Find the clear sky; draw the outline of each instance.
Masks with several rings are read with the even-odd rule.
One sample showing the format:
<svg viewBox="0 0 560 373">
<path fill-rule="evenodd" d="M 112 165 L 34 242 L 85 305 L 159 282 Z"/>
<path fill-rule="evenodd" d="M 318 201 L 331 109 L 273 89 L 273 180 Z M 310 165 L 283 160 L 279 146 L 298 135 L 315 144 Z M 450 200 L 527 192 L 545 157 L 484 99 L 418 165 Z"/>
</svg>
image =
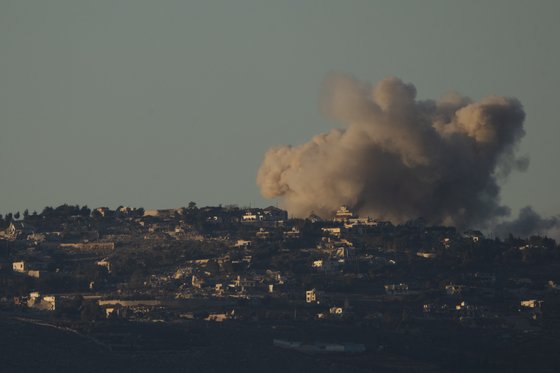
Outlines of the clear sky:
<svg viewBox="0 0 560 373">
<path fill-rule="evenodd" d="M 195 200 L 199 205 L 236 204 L 265 206 L 254 180 L 266 149 L 275 144 L 298 144 L 337 125 L 324 119 L 319 112 L 319 89 L 328 72 L 343 72 L 374 83 L 392 74 L 416 85 L 420 99 L 437 98 L 453 89 L 476 100 L 491 94 L 519 97 L 527 112 L 526 133 L 519 153 L 530 155 L 531 163 L 528 172 L 512 174 L 503 189 L 503 201 L 515 210 L 530 203 L 542 215 L 559 214 L 560 121 L 558 117 L 560 78 L 560 2 L 556 1 L 236 1 L 164 1 L 0 0 L 0 212 L 34 210 L 66 202 L 94 207 L 126 205 L 149 208 L 179 207 Z"/>
</svg>

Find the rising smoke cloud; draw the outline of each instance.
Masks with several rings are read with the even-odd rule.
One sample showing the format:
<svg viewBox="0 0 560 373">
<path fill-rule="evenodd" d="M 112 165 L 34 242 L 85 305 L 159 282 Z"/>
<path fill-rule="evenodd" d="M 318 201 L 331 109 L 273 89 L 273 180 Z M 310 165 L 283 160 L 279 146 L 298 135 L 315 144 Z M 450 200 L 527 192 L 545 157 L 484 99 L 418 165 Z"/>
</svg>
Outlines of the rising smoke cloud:
<svg viewBox="0 0 560 373">
<path fill-rule="evenodd" d="M 508 236 L 510 234 L 514 234 L 515 236 L 526 237 L 537 234 L 542 235 L 558 227 L 560 222 L 560 218 L 555 216 L 547 218 L 542 217 L 529 206 L 526 206 L 519 211 L 519 214 L 517 219 L 500 223 L 493 229 L 496 235 L 503 238 Z"/>
<path fill-rule="evenodd" d="M 529 164 L 527 158 L 516 157 L 516 149 L 525 132 L 523 126 L 525 114 L 521 104 L 516 98 L 491 96 L 476 102 L 455 93 L 438 100 L 416 100 L 416 87 L 392 76 L 372 86 L 345 75 L 335 74 L 327 78 L 323 86 L 322 107 L 327 115 L 345 126 L 316 136 L 300 146 L 279 146 L 269 149 L 257 174 L 257 184 L 265 198 L 281 197 L 283 206 L 294 216 L 305 217 L 312 212 L 328 218 L 341 205 L 347 205 L 361 214 L 398 223 L 423 216 L 431 224 L 447 224 L 462 227 L 476 225 L 493 224 L 510 213 L 510 209 L 500 203 L 500 189 L 498 181 L 514 170 L 525 170 Z"/>
</svg>

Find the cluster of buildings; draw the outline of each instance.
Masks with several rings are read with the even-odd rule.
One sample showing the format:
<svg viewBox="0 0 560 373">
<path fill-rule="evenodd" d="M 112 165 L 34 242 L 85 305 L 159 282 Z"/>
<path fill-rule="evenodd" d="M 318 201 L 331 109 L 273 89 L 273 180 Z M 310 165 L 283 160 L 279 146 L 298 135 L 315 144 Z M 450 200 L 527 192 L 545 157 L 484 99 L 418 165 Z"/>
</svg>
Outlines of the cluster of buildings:
<svg viewBox="0 0 560 373">
<path fill-rule="evenodd" d="M 397 226 L 367 217 L 359 217 L 343 205 L 329 220 L 313 215 L 306 219 L 289 219 L 287 212 L 276 207 L 242 209 L 234 206 L 198 207 L 193 204 L 186 208 L 163 210 L 147 210 L 122 207 L 115 210 L 101 207 L 88 213 L 56 215 L 56 211 L 9 222 L 0 232 L 0 270 L 10 285 L 2 294 L 3 306 L 30 308 L 42 312 L 62 312 L 65 316 L 81 314 L 83 318 L 125 319 L 139 321 L 203 320 L 211 322 L 238 320 L 306 320 L 318 322 L 358 322 L 391 327 L 430 322 L 453 322 L 470 327 L 539 331 L 546 319 L 553 319 L 560 300 L 557 273 L 524 271 L 523 263 L 540 255 L 557 260 L 557 244 L 548 240 L 521 240 L 506 242 L 486 239 L 479 231 L 458 232 L 454 227 L 427 226 L 420 220 Z"/>
</svg>

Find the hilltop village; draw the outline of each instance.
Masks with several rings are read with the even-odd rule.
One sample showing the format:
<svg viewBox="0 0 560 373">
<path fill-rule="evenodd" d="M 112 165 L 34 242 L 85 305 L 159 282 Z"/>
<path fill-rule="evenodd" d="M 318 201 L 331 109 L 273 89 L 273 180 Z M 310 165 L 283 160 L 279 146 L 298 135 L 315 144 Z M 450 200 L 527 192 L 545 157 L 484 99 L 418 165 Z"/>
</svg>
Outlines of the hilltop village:
<svg viewBox="0 0 560 373">
<path fill-rule="evenodd" d="M 120 207 L 115 210 L 64 205 L 37 213 L 9 214 L 0 220 L 0 313 L 19 320 L 67 328 L 90 338 L 112 351 L 183 351 L 214 342 L 200 342 L 209 327 L 221 344 L 233 335 L 242 336 L 237 342 L 286 353 L 350 356 L 347 361 L 327 361 L 330 367 L 365 367 L 398 355 L 418 364 L 418 371 L 434 366 L 462 369 L 504 369 L 519 362 L 511 358 L 511 349 L 518 349 L 518 356 L 538 356 L 538 362 L 554 359 L 560 320 L 560 247 L 548 237 L 490 238 L 475 230 L 459 231 L 455 227 L 427 226 L 421 218 L 399 225 L 355 215 L 345 205 L 328 218 L 312 214 L 306 219 L 289 219 L 287 212 L 278 208 L 240 208 L 236 206 L 198 207 L 193 201 L 185 208 L 162 210 Z M 173 333 L 187 331 L 185 335 L 157 334 L 173 325 Z M 324 362 L 306 362 L 319 368 Z M 218 336 L 228 330 L 230 337 Z M 147 333 L 142 325 L 151 325 Z"/>
</svg>

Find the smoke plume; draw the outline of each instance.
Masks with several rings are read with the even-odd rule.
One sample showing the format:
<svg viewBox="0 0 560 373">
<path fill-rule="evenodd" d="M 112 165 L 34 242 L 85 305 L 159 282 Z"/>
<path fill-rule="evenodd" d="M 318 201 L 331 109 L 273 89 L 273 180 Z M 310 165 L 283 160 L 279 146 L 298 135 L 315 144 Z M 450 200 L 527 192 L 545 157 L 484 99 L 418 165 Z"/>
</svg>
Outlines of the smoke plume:
<svg viewBox="0 0 560 373">
<path fill-rule="evenodd" d="M 560 219 L 556 217 L 543 218 L 529 206 L 527 206 L 520 210 L 518 218 L 512 221 L 502 222 L 495 227 L 495 231 L 496 235 L 503 238 L 507 237 L 510 233 L 516 236 L 525 237 L 533 235 L 541 235 L 550 233 L 554 229 L 558 227 L 560 223 Z"/>
<path fill-rule="evenodd" d="M 322 105 L 327 116 L 345 125 L 343 129 L 335 129 L 316 136 L 302 145 L 272 147 L 266 154 L 257 176 L 257 184 L 265 198 L 281 197 L 283 206 L 294 216 L 307 217 L 312 211 L 323 217 L 330 217 L 340 205 L 347 205 L 361 214 L 398 223 L 414 218 L 423 217 L 432 224 L 447 224 L 462 227 L 495 222 L 510 213 L 510 209 L 500 203 L 500 189 L 498 181 L 514 170 L 525 170 L 529 160 L 515 156 L 517 145 L 525 133 L 523 127 L 525 115 L 521 104 L 516 98 L 493 96 L 487 97 L 477 102 L 457 94 L 451 94 L 438 101 L 416 99 L 416 87 L 393 77 L 384 79 L 374 87 L 344 75 L 331 75 L 323 86 Z"/>
</svg>

